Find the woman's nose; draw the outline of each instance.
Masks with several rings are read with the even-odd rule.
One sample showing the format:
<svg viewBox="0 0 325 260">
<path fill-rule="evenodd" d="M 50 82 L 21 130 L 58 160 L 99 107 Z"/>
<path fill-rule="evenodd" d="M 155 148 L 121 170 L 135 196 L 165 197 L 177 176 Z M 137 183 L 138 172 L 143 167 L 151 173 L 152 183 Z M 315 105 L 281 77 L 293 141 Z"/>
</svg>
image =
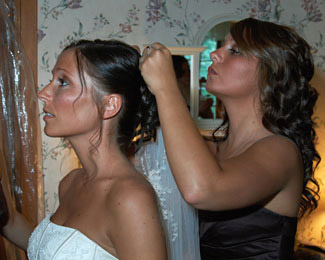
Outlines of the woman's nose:
<svg viewBox="0 0 325 260">
<path fill-rule="evenodd" d="M 223 61 L 223 55 L 221 51 L 221 49 L 216 49 L 216 50 L 210 53 L 210 58 L 213 62 L 217 62 L 219 63 Z"/>
<path fill-rule="evenodd" d="M 50 83 L 44 87 L 40 92 L 39 90 L 38 97 L 41 101 L 46 102 L 50 100 L 51 98 L 50 87 Z"/>
</svg>

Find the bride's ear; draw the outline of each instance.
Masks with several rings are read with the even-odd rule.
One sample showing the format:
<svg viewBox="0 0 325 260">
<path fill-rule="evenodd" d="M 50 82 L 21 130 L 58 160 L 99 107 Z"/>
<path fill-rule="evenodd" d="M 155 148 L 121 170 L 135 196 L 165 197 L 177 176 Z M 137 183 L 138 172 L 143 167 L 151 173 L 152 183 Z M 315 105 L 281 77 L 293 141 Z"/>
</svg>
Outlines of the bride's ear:
<svg viewBox="0 0 325 260">
<path fill-rule="evenodd" d="M 104 120 L 109 119 L 114 117 L 118 114 L 122 107 L 122 98 L 120 95 L 116 94 L 111 94 L 106 96 L 105 96 L 103 100 L 103 108 L 102 117 Z"/>
</svg>

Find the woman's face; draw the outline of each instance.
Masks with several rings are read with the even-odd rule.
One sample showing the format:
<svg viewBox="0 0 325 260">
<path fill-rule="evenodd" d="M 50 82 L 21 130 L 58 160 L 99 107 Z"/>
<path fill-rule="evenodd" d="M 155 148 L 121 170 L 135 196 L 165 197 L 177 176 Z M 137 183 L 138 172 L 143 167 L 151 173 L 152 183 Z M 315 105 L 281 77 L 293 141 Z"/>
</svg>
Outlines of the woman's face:
<svg viewBox="0 0 325 260">
<path fill-rule="evenodd" d="M 219 97 L 225 96 L 240 97 L 258 93 L 257 68 L 258 60 L 254 57 L 246 57 L 239 52 L 235 42 L 229 34 L 225 40 L 224 46 L 210 53 L 210 56 L 212 63 L 208 70 L 207 84 L 206 87 L 209 92 Z"/>
<path fill-rule="evenodd" d="M 45 114 L 43 118 L 45 122 L 44 132 L 49 136 L 58 137 L 69 137 L 91 133 L 98 127 L 98 111 L 91 94 L 91 80 L 88 75 L 84 72 L 86 84 L 83 91 L 78 71 L 75 52 L 72 48 L 63 52 L 60 56 L 52 72 L 53 77 L 49 84 L 42 89 L 39 93 L 39 98 L 44 102 L 44 106 L 43 110 Z"/>
</svg>

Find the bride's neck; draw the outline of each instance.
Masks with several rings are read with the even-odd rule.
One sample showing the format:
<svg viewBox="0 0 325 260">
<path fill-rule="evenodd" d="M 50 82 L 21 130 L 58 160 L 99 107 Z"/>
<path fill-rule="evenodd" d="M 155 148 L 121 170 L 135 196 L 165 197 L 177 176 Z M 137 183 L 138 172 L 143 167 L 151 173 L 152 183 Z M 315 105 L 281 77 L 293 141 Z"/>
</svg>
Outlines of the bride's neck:
<svg viewBox="0 0 325 260">
<path fill-rule="evenodd" d="M 84 170 L 86 175 L 90 175 L 94 172 L 96 172 L 100 175 L 101 172 L 103 172 L 107 175 L 117 164 L 122 162 L 127 164 L 128 160 L 127 159 L 120 149 L 119 145 L 115 140 L 104 138 L 103 137 L 98 146 L 92 145 L 90 143 L 83 140 L 81 142 L 71 141 L 71 144 Z"/>
</svg>

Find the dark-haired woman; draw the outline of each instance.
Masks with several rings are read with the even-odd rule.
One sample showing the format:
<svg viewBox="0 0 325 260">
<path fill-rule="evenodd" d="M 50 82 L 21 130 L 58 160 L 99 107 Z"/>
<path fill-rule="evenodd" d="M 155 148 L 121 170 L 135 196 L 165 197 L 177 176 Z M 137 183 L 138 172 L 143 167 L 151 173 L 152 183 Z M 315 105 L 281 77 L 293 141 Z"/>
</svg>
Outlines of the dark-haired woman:
<svg viewBox="0 0 325 260">
<path fill-rule="evenodd" d="M 180 191 L 187 202 L 200 210 L 200 239 L 202 259 L 290 259 L 292 254 L 298 216 L 317 207 L 317 189 L 314 191 L 306 186 L 308 182 L 317 183 L 313 177 L 314 167 L 321 160 L 314 146 L 315 134 L 312 117 L 313 110 L 317 97 L 317 91 L 309 84 L 314 72 L 313 63 L 309 45 L 291 28 L 249 18 L 233 24 L 224 45 L 210 54 L 212 64 L 209 68 L 207 80 L 207 90 L 221 100 L 224 105 L 226 115 L 224 125 L 226 132 L 224 139 L 213 143 L 205 143 L 190 115 L 177 85 L 170 53 L 162 44 L 155 43 L 145 51 L 140 64 L 140 68 L 149 88 L 156 97 L 159 115 L 169 163 Z"/>
<path fill-rule="evenodd" d="M 82 40 L 64 49 L 52 71 L 53 77 L 49 84 L 39 92 L 39 97 L 44 104 L 45 133 L 49 136 L 67 138 L 73 147 L 83 167 L 72 171 L 61 181 L 59 188 L 60 205 L 54 214 L 46 217 L 33 232 L 29 240 L 28 249 L 29 260 L 72 259 L 151 259 L 166 259 L 166 246 L 157 208 L 154 190 L 142 175 L 137 172 L 126 156 L 132 140 L 136 134 L 136 126 L 141 125 L 143 135 L 151 136 L 157 124 L 156 105 L 154 97 L 147 88 L 139 70 L 139 53 L 129 45 L 116 41 L 88 41 Z"/>
</svg>

